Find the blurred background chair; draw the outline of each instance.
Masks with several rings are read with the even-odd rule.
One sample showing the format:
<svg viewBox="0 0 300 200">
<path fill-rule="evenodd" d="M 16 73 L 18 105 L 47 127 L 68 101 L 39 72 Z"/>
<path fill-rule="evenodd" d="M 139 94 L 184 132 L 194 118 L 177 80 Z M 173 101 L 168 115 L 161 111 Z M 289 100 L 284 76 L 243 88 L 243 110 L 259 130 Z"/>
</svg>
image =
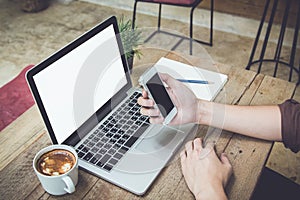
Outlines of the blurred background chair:
<svg viewBox="0 0 300 200">
<path fill-rule="evenodd" d="M 159 5 L 158 20 L 158 27 L 157 31 L 153 32 L 145 41 L 146 42 L 150 40 L 156 33 L 163 33 L 182 38 L 174 46 L 171 50 L 173 50 L 185 39 L 189 39 L 190 41 L 190 53 L 192 56 L 192 47 L 193 41 L 211 46 L 213 45 L 213 18 L 214 0 L 210 0 L 210 30 L 209 41 L 207 42 L 199 40 L 193 38 L 193 15 L 195 8 L 204 0 L 135 0 L 133 14 L 132 23 L 132 27 L 135 27 L 137 4 L 139 2 L 152 3 L 157 4 Z M 161 25 L 161 14 L 162 4 L 176 6 L 180 6 L 184 7 L 191 8 L 190 13 L 190 30 L 189 32 L 190 36 L 188 37 L 181 36 L 176 34 L 164 31 L 160 29 Z"/>
<path fill-rule="evenodd" d="M 297 47 L 299 47 L 298 35 L 299 31 L 300 19 L 300 2 L 292 0 L 274 0 L 271 4 L 270 0 L 266 0 L 266 1 L 263 13 L 256 37 L 249 60 L 248 64 L 245 68 L 249 70 L 253 65 L 257 64 L 257 72 L 260 73 L 264 64 L 273 68 L 272 64 L 274 64 L 273 76 L 276 77 L 278 73 L 277 73 L 279 65 L 284 66 L 282 69 L 281 67 L 281 74 L 285 67 L 289 68 L 287 73 L 289 81 L 292 81 L 293 72 L 296 72 L 298 77 L 297 84 L 298 86 L 300 83 L 300 63 L 297 64 L 296 60 L 300 59 L 295 56 L 300 55 L 300 52 L 297 52 Z M 272 31 L 272 27 L 276 19 L 280 19 L 279 20 L 280 30 L 278 34 L 278 39 L 276 49 L 274 53 L 274 57 L 267 56 L 267 49 Z M 284 47 L 284 42 L 287 38 L 292 39 L 292 43 L 289 52 L 289 60 L 283 58 L 281 54 Z M 265 22 L 268 22 L 264 39 L 261 47 L 260 54 L 258 59 L 254 59 L 255 54 L 259 52 L 257 48 L 259 45 L 259 41 Z M 285 37 L 287 28 L 294 29 L 293 38 L 290 36 Z M 293 22 L 292 17 L 290 17 L 292 8 L 296 11 L 296 16 Z M 284 8 L 283 13 L 275 13 L 280 10 L 280 7 Z M 276 18 L 276 14 L 277 14 L 280 17 Z M 281 19 L 280 14 L 283 14 Z M 269 17 L 267 20 L 267 15 Z M 274 28 L 274 32 L 276 32 Z"/>
</svg>

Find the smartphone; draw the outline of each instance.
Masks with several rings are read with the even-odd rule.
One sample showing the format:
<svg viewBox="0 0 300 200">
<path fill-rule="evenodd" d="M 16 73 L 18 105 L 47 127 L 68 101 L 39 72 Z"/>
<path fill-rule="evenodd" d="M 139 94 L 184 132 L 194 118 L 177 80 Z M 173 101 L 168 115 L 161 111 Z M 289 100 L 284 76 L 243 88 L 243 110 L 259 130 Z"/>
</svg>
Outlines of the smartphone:
<svg viewBox="0 0 300 200">
<path fill-rule="evenodd" d="M 164 118 L 164 120 L 163 124 L 169 124 L 173 118 L 174 118 L 177 113 L 177 110 L 168 93 L 161 79 L 160 78 L 158 73 L 155 67 L 152 67 L 142 75 L 139 79 L 139 83 L 148 93 L 149 97 L 153 99 L 155 103 L 155 105 L 159 110 L 161 114 Z"/>
</svg>

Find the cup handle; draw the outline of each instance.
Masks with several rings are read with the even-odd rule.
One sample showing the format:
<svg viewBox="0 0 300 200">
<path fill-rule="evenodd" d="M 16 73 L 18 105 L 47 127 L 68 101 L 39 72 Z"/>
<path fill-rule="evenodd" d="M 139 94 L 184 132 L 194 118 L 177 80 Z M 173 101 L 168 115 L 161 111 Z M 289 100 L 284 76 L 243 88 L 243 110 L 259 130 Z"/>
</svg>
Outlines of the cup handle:
<svg viewBox="0 0 300 200">
<path fill-rule="evenodd" d="M 69 193 L 73 193 L 75 191 L 75 187 L 73 182 L 71 178 L 68 176 L 64 177 L 62 180 L 65 182 L 66 186 L 64 189 L 65 191 Z"/>
</svg>

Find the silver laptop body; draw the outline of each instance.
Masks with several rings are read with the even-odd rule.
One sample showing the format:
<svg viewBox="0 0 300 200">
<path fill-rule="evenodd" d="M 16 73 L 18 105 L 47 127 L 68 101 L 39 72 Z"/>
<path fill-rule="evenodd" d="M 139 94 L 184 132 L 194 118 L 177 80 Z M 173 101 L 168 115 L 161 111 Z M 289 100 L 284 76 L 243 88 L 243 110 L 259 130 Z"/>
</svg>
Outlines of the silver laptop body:
<svg viewBox="0 0 300 200">
<path fill-rule="evenodd" d="M 116 17 L 110 17 L 73 41 L 34 67 L 27 74 L 27 80 L 46 126 L 53 144 L 66 144 L 74 147 L 79 154 L 79 166 L 89 172 L 138 195 L 144 194 L 154 180 L 171 159 L 181 146 L 184 141 L 196 131 L 196 125 L 192 124 L 176 127 L 149 124 L 147 117 L 140 114 L 136 99 L 141 93 L 141 89 L 133 87 L 128 69 L 119 34 Z"/>
</svg>

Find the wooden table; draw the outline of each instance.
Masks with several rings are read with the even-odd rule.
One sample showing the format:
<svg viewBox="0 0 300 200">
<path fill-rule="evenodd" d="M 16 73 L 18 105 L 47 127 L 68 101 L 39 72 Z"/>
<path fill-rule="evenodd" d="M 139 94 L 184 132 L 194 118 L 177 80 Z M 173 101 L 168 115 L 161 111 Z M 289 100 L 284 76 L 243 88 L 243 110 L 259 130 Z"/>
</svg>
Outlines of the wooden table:
<svg viewBox="0 0 300 200">
<path fill-rule="evenodd" d="M 142 198 L 149 199 L 194 199 L 187 187 L 181 172 L 180 161 L 177 159 L 164 169 L 145 195 L 141 197 L 132 194 L 82 170 L 79 173 L 79 182 L 76 188 L 76 192 L 70 195 L 65 195 L 61 197 L 52 196 L 46 193 L 41 186 L 32 168 L 32 161 L 35 154 L 42 148 L 50 144 L 50 140 L 48 136 L 38 112 L 36 106 L 34 106 L 26 112 L 0 133 L 0 199 L 96 199 L 138 199 Z M 135 83 L 139 74 L 148 66 L 157 61 L 160 57 L 165 56 L 172 59 L 197 66 L 206 66 L 212 70 L 217 70 L 228 75 L 229 79 L 224 88 L 214 101 L 228 104 L 249 105 L 277 104 L 282 102 L 286 99 L 291 98 L 295 89 L 295 85 L 286 81 L 238 68 L 217 64 L 212 68 L 207 65 L 205 59 L 189 56 L 182 56 L 173 52 L 169 52 L 161 50 L 148 49 L 144 49 L 143 58 L 135 62 L 133 73 L 133 79 Z M 226 189 L 230 200 L 249 199 L 255 187 L 257 181 L 268 157 L 272 146 L 272 142 L 265 141 L 247 137 L 225 131 L 223 131 L 221 136 L 217 143 L 216 148 L 218 154 L 224 151 L 228 154 L 230 160 L 233 166 L 234 173 Z M 200 126 L 197 136 L 204 137 L 208 128 L 204 126 Z"/>
</svg>

